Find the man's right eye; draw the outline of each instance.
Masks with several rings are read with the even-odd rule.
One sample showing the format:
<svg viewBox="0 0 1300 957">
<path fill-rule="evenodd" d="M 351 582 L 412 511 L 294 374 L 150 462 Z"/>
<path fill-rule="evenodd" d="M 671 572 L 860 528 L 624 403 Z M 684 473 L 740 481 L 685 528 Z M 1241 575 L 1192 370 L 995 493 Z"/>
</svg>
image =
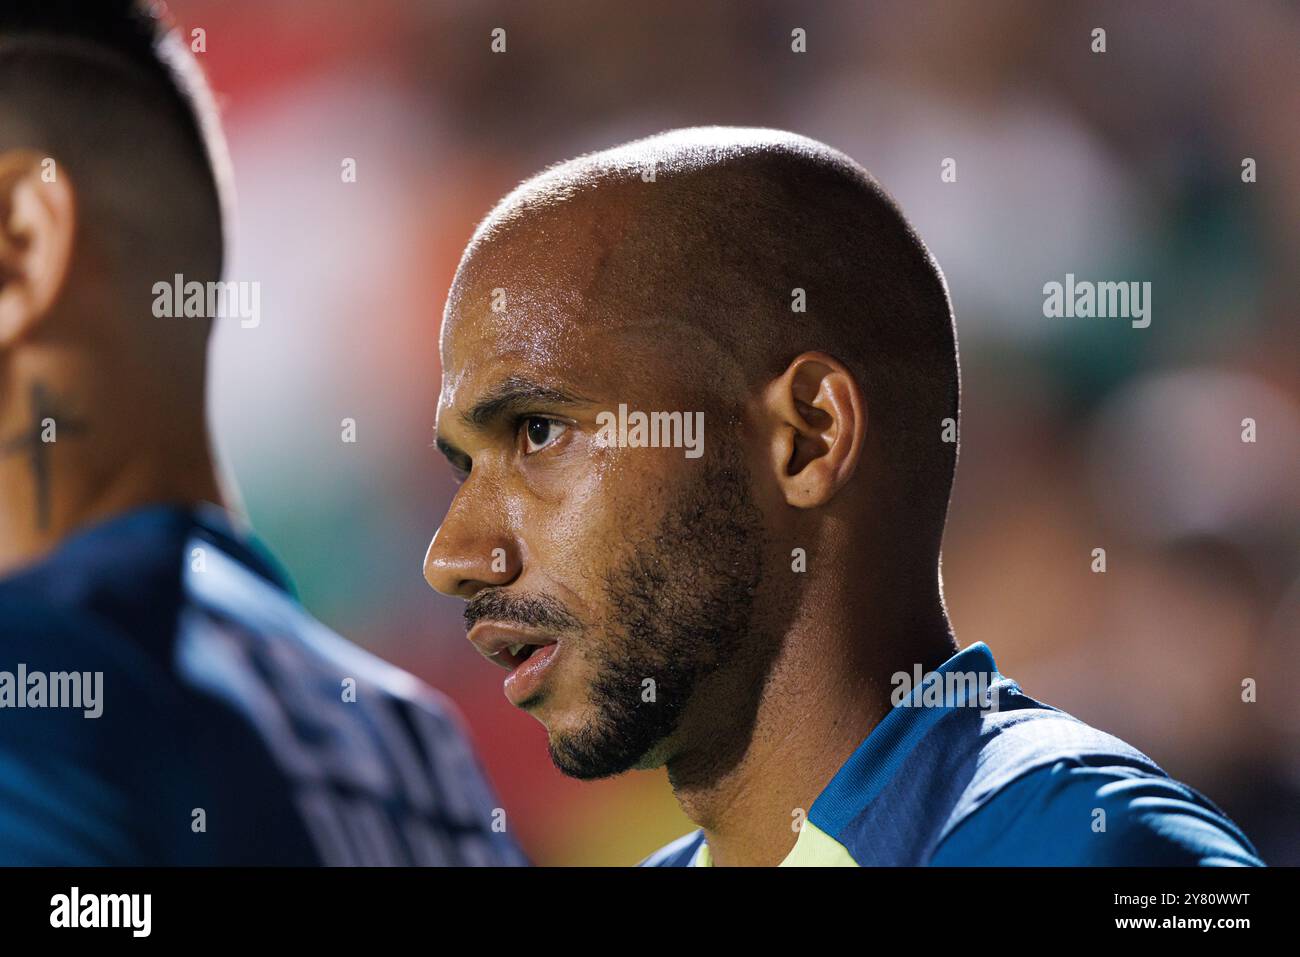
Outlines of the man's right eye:
<svg viewBox="0 0 1300 957">
<path fill-rule="evenodd" d="M 557 440 L 568 428 L 567 424 L 545 416 L 527 416 L 522 421 L 526 454 L 534 454 L 543 450 Z"/>
</svg>

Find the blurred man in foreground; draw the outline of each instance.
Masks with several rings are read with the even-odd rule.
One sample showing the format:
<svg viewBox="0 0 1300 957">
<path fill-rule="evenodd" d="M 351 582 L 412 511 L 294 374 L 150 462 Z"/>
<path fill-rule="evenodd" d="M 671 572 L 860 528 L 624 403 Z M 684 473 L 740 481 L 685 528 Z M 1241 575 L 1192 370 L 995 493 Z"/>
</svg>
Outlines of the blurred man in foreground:
<svg viewBox="0 0 1300 957">
<path fill-rule="evenodd" d="M 10 0 L 0 11 L 0 577 L 0 864 L 83 865 L 133 864 L 496 864 L 521 862 L 493 798 L 445 701 L 410 676 L 366 654 L 312 620 L 291 595 L 283 572 L 224 509 L 209 448 L 204 409 L 206 347 L 212 313 L 204 291 L 221 276 L 227 172 L 209 93 L 187 49 L 144 6 L 125 1 Z"/>
<path fill-rule="evenodd" d="M 464 481 L 426 555 L 425 576 L 437 590 L 465 599 L 469 638 L 484 656 L 508 669 L 506 697 L 545 724 L 555 765 L 579 779 L 666 766 L 679 804 L 701 828 L 651 858 L 658 865 L 1070 864 L 1259 864 L 1250 842 L 1207 799 L 1167 776 L 1140 751 L 1030 698 L 999 672 L 985 644 L 958 651 L 943 602 L 938 560 L 955 465 L 959 386 L 954 324 L 941 271 L 895 205 L 853 160 L 813 140 L 769 130 L 699 129 L 673 132 L 561 164 L 517 188 L 482 222 L 464 255 L 449 294 L 442 330 L 438 444 Z"/>
</svg>

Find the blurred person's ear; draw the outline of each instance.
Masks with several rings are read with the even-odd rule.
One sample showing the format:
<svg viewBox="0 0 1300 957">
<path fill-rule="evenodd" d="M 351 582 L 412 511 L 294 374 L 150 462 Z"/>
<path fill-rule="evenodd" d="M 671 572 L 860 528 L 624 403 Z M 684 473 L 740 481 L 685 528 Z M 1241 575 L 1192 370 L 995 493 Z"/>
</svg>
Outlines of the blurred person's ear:
<svg viewBox="0 0 1300 957">
<path fill-rule="evenodd" d="M 864 447 L 867 416 L 866 400 L 853 374 L 840 361 L 822 352 L 807 352 L 796 357 L 782 374 L 768 385 L 762 396 L 764 417 L 770 426 L 769 449 L 777 483 L 787 503 L 795 508 L 814 508 L 828 503 L 855 473 Z"/>
<path fill-rule="evenodd" d="M 26 149 L 0 153 L 0 348 L 10 347 L 31 331 L 52 309 L 65 285 L 73 251 L 76 227 L 75 197 L 63 171 L 38 154 Z"/>
</svg>

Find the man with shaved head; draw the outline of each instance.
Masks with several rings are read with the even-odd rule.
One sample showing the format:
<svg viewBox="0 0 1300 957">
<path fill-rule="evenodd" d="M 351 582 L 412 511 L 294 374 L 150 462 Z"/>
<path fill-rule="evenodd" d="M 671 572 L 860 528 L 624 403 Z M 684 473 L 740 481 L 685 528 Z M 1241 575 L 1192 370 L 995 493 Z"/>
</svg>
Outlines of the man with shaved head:
<svg viewBox="0 0 1300 957">
<path fill-rule="evenodd" d="M 891 198 L 848 156 L 802 136 L 768 130 L 709 128 L 669 132 L 555 166 L 513 190 L 481 223 L 463 256 L 445 308 L 436 441 L 463 481 L 428 551 L 424 574 L 437 590 L 465 599 L 470 641 L 508 671 L 505 696 L 544 724 L 556 767 L 583 780 L 665 766 L 681 808 L 700 827 L 646 862 L 665 865 L 1260 863 L 1245 836 L 1204 797 L 1168 777 L 1140 751 L 1028 696 L 998 673 L 988 646 L 957 647 L 941 597 L 940 549 L 956 458 L 959 380 L 953 316 L 942 272 Z"/>
</svg>

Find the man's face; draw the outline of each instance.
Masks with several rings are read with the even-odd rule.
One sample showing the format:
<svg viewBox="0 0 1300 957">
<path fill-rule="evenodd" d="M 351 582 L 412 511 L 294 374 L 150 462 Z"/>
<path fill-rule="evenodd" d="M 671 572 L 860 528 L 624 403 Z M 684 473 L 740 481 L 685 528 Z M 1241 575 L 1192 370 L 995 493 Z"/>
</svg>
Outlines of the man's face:
<svg viewBox="0 0 1300 957">
<path fill-rule="evenodd" d="M 437 422 L 439 444 L 463 480 L 426 557 L 425 576 L 437 590 L 466 599 L 469 636 L 482 653 L 508 668 L 506 697 L 547 726 L 553 760 L 566 773 L 587 779 L 665 763 L 680 746 L 692 712 L 720 676 L 753 658 L 753 601 L 762 577 L 763 518 L 754 503 L 743 441 L 743 415 L 718 402 L 713 386 L 683 369 L 684 350 L 710 349 L 695 330 L 642 317 L 597 317 L 583 296 L 557 295 L 532 268 L 497 270 L 490 281 L 470 286 L 455 299 L 443 329 L 443 380 Z M 627 447 L 601 440 L 600 413 L 617 412 L 621 403 L 630 411 L 704 413 L 703 455 L 689 458 L 682 447 Z M 504 290 L 504 309 L 494 312 L 492 288 Z"/>
</svg>

